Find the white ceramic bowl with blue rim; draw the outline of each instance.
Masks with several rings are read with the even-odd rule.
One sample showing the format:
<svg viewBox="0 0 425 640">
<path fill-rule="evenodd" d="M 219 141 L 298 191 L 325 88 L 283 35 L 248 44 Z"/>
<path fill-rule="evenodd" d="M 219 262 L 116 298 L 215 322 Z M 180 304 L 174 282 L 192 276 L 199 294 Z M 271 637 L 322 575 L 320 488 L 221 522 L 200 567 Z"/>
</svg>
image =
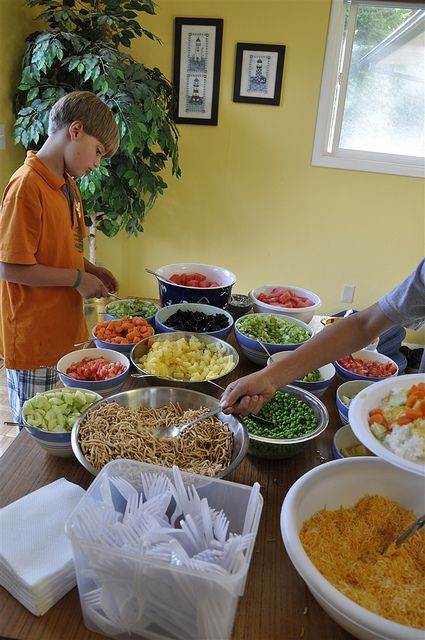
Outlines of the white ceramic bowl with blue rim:
<svg viewBox="0 0 425 640">
<path fill-rule="evenodd" d="M 88 390 L 95 391 L 103 395 L 108 393 L 117 392 L 122 386 L 129 375 L 130 369 L 130 360 L 125 354 L 111 349 L 93 348 L 88 348 L 69 353 L 62 357 L 58 362 L 56 367 L 61 381 L 66 387 L 73 388 L 84 388 Z M 123 365 L 125 369 L 122 373 L 110 379 L 89 381 L 90 380 L 78 380 L 66 374 L 67 369 L 73 364 L 80 362 L 85 358 L 105 358 L 105 360 Z"/>
<path fill-rule="evenodd" d="M 419 517 L 423 512 L 423 479 L 378 458 L 365 456 L 336 460 L 317 466 L 299 478 L 288 491 L 282 505 L 280 523 L 283 541 L 287 552 L 294 566 L 319 604 L 334 621 L 355 637 L 362 640 L 423 640 L 423 630 L 405 626 L 382 617 L 357 604 L 337 589 L 322 575 L 309 558 L 301 542 L 299 534 L 304 522 L 308 520 L 321 509 L 336 510 L 342 507 L 354 507 L 357 502 L 366 495 L 379 495 L 394 501 L 406 509 L 413 511 Z"/>
<path fill-rule="evenodd" d="M 353 381 L 348 381 L 342 384 L 337 388 L 336 395 L 336 404 L 340 418 L 343 424 L 348 424 L 348 419 L 349 406 L 344 401 L 350 401 L 361 391 L 374 383 L 373 381 L 359 380 L 351 380 Z"/>
<path fill-rule="evenodd" d="M 234 333 L 241 350 L 249 360 L 261 366 L 266 366 L 269 355 L 272 355 L 279 352 L 293 350 L 306 342 L 283 344 L 274 344 L 263 342 L 269 354 L 268 355 L 256 339 L 246 336 L 239 330 L 239 326 L 247 316 L 243 316 L 237 320 L 234 325 Z M 270 313 L 266 314 L 255 314 L 259 316 L 270 317 L 274 316 L 278 318 L 298 326 L 305 330 L 309 335 L 309 339 L 313 334 L 313 329 L 308 325 L 302 321 L 296 318 L 288 317 L 284 318 L 280 315 Z"/>
<path fill-rule="evenodd" d="M 32 426 L 25 419 L 27 401 L 23 406 L 23 424 L 27 430 L 41 448 L 48 453 L 60 457 L 73 457 L 73 452 L 71 442 L 71 434 L 72 428 L 68 431 L 50 431 Z M 39 395 L 51 396 L 62 390 L 73 394 L 81 392 L 86 392 L 94 397 L 92 404 L 103 398 L 98 392 L 87 389 L 65 389 L 57 388 L 43 392 Z M 78 417 L 84 413 L 83 411 Z"/>
<path fill-rule="evenodd" d="M 380 406 L 382 402 L 392 391 L 396 392 L 409 389 L 412 385 L 424 382 L 424 373 L 418 374 L 408 374 L 393 378 L 384 379 L 366 388 L 354 398 L 349 407 L 349 422 L 353 431 L 359 440 L 371 451 L 384 459 L 389 463 L 410 472 L 411 475 L 417 474 L 422 476 L 422 482 L 425 475 L 425 456 L 420 459 L 409 459 L 391 450 L 389 446 L 375 437 L 369 427 L 369 410 Z M 404 454 L 408 444 L 407 439 L 402 447 Z M 423 437 L 419 446 L 423 446 Z"/>
<path fill-rule="evenodd" d="M 391 364 L 395 367 L 395 372 L 389 376 L 383 377 L 366 376 L 352 372 L 344 367 L 337 361 L 333 362 L 338 376 L 343 381 L 355 380 L 378 381 L 391 377 L 396 377 L 398 374 L 398 366 L 396 362 L 390 358 L 376 351 L 371 351 L 367 349 L 362 349 L 352 354 L 353 358 L 359 359 L 363 361 L 373 361 L 384 365 Z"/>
<path fill-rule="evenodd" d="M 290 285 L 280 284 L 275 285 L 263 285 L 253 289 L 248 293 L 253 302 L 255 312 L 280 314 L 289 316 L 301 320 L 306 323 L 310 322 L 314 315 L 321 306 L 321 300 L 317 294 L 303 288 Z M 257 298 L 261 293 L 270 294 L 274 288 L 283 288 L 288 289 L 297 295 L 308 298 L 312 301 L 312 305 L 308 307 L 297 308 L 293 308 L 270 304 L 261 301 Z"/>
<path fill-rule="evenodd" d="M 162 266 L 156 269 L 159 291 L 159 295 L 162 306 L 185 302 L 194 303 L 209 304 L 216 307 L 224 308 L 229 301 L 232 288 L 236 281 L 236 277 L 234 273 L 224 268 L 218 266 L 200 263 L 176 263 Z M 219 286 L 210 288 L 192 287 L 184 285 L 179 285 L 164 279 L 170 278 L 174 273 L 179 275 L 196 272 L 204 275 L 211 281 L 219 283 Z"/>
<path fill-rule="evenodd" d="M 232 315 L 223 309 L 209 305 L 194 303 L 181 303 L 178 304 L 166 306 L 158 310 L 155 316 L 155 323 L 156 333 L 162 333 L 173 332 L 177 330 L 191 330 L 189 329 L 175 329 L 167 325 L 167 320 L 173 315 L 179 311 L 188 311 L 193 313 L 197 312 L 202 313 L 208 316 L 214 316 L 219 314 L 225 316 L 227 320 L 227 326 L 221 329 L 214 331 L 198 331 L 204 335 L 210 335 L 225 340 L 229 334 L 233 326 L 234 321 Z"/>
<path fill-rule="evenodd" d="M 319 373 L 322 378 L 322 380 L 314 382 L 309 382 L 298 379 L 290 382 L 289 384 L 296 386 L 312 393 L 317 397 L 321 397 L 332 383 L 335 376 L 335 368 L 331 362 L 318 368 Z M 267 361 L 268 366 L 287 357 L 290 353 L 287 351 L 278 353 L 272 355 Z"/>
<path fill-rule="evenodd" d="M 364 447 L 352 430 L 350 424 L 345 424 L 337 430 L 334 435 L 333 440 L 332 449 L 333 455 L 335 459 L 339 459 L 350 456 L 344 456 L 341 450 L 346 450 L 360 445 Z M 361 455 L 375 455 L 369 452 L 369 454 L 365 453 Z M 359 457 L 359 454 L 356 455 Z"/>
<path fill-rule="evenodd" d="M 110 301 L 104 308 L 104 312 L 105 320 L 113 320 L 120 319 L 127 316 L 132 317 L 134 316 L 139 317 L 144 317 L 148 323 L 154 326 L 155 318 L 155 314 L 158 310 L 160 308 L 158 304 L 153 302 L 150 300 L 146 300 L 139 298 L 123 298 L 125 299 Z M 128 314 L 119 315 L 115 315 L 112 313 L 114 305 L 117 305 L 121 303 L 126 303 L 129 302 L 141 302 L 153 307 L 151 309 L 155 308 L 154 313 L 149 315 L 145 315 L 141 312 L 137 312 Z"/>
</svg>

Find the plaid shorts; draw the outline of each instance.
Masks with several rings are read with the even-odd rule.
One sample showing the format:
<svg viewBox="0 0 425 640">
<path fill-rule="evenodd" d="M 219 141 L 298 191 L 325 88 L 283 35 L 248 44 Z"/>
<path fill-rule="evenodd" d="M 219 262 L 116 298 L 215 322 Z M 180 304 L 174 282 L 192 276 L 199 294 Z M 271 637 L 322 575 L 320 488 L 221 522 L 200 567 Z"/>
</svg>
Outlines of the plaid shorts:
<svg viewBox="0 0 425 640">
<path fill-rule="evenodd" d="M 22 423 L 22 408 L 25 401 L 35 395 L 36 393 L 45 391 L 54 388 L 59 381 L 59 377 L 56 369 L 52 367 L 46 367 L 33 370 L 22 370 L 6 369 L 9 402 L 13 420 L 19 423 Z"/>
</svg>

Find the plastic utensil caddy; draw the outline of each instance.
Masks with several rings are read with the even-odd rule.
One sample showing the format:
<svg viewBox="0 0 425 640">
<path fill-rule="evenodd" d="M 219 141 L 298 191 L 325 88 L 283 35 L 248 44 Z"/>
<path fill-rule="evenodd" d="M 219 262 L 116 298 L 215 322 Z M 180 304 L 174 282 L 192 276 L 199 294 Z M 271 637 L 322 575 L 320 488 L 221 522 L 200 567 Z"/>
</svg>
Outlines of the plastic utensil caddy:
<svg viewBox="0 0 425 640">
<path fill-rule="evenodd" d="M 108 463 L 97 476 L 66 523 L 66 532 L 72 543 L 79 595 L 85 625 L 91 630 L 119 640 L 229 640 L 231 636 L 239 597 L 243 595 L 260 519 L 263 503 L 261 494 L 257 494 L 250 528 L 243 533 L 253 533 L 252 541 L 244 553 L 244 562 L 236 572 L 223 574 L 162 562 L 158 559 L 145 559 L 132 550 L 115 549 L 91 541 L 89 531 L 85 534 L 82 518 L 105 502 L 105 479 L 118 476 L 131 484 L 138 492 L 142 494 L 141 474 L 163 473 L 173 482 L 172 469 L 139 462 L 119 459 Z M 223 510 L 229 521 L 229 533 L 242 534 L 252 487 L 224 480 L 181 471 L 184 486 L 193 485 L 201 499 L 206 498 L 210 507 L 218 511 Z M 114 510 L 123 512 L 126 501 L 119 493 L 111 492 Z M 113 611 L 115 594 L 121 594 L 119 611 L 114 620 Z M 172 611 L 167 603 L 173 603 L 173 597 L 179 606 Z M 110 614 L 105 617 L 105 606 Z"/>
</svg>

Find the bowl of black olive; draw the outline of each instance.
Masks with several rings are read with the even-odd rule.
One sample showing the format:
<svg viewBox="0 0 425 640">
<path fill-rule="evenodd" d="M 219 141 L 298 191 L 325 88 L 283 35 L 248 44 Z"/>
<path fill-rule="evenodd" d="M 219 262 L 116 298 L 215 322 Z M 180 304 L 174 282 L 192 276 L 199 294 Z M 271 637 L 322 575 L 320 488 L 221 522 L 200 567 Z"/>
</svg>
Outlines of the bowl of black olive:
<svg viewBox="0 0 425 640">
<path fill-rule="evenodd" d="M 232 315 L 228 312 L 220 308 L 206 304 L 190 303 L 180 303 L 173 305 L 168 305 L 158 310 L 155 316 L 155 323 L 156 333 L 161 333 L 179 331 L 186 331 L 211 335 L 218 338 L 225 340 L 231 331 L 234 321 Z"/>
</svg>

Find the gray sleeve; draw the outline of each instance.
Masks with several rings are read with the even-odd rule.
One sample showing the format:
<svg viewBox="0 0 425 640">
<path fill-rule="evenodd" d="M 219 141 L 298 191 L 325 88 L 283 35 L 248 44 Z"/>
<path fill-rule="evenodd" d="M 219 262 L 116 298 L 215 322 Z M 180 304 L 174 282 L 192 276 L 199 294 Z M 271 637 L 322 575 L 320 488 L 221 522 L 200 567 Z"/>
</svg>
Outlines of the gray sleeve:
<svg viewBox="0 0 425 640">
<path fill-rule="evenodd" d="M 419 329 L 425 322 L 425 259 L 423 259 L 412 273 L 403 281 L 379 300 L 380 308 L 387 317 L 396 324 L 414 329 Z"/>
</svg>

